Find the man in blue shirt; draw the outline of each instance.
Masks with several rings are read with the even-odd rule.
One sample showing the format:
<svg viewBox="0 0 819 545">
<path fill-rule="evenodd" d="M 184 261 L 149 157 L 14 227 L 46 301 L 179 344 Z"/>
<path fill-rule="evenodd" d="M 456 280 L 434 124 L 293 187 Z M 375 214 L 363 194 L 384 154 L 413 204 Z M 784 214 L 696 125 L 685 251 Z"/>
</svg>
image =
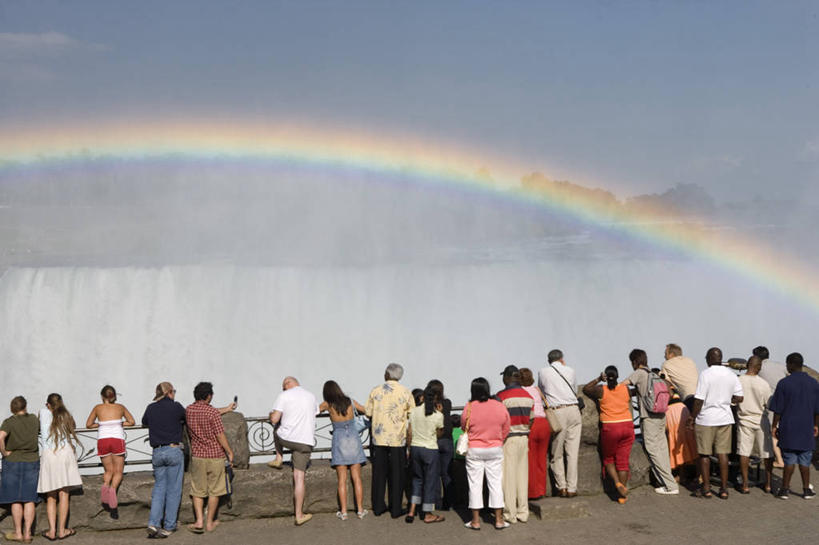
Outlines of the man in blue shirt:
<svg viewBox="0 0 819 545">
<path fill-rule="evenodd" d="M 149 442 L 153 449 L 152 458 L 155 480 L 152 496 L 148 529 L 148 538 L 167 538 L 176 528 L 178 511 L 182 493 L 184 466 L 184 456 L 182 448 L 182 428 L 185 421 L 185 408 L 174 399 L 176 391 L 171 383 L 163 382 L 157 385 L 154 402 L 147 406 L 141 423 L 149 428 Z"/>
<path fill-rule="evenodd" d="M 789 376 L 779 381 L 769 407 L 774 413 L 772 432 L 778 438 L 785 464 L 782 487 L 776 495 L 781 499 L 788 499 L 790 481 L 798 463 L 803 485 L 803 499 L 812 499 L 816 495 L 810 487 L 809 470 L 816 437 L 819 433 L 819 383 L 803 371 L 803 356 L 798 353 L 792 353 L 786 357 L 786 364 Z"/>
</svg>

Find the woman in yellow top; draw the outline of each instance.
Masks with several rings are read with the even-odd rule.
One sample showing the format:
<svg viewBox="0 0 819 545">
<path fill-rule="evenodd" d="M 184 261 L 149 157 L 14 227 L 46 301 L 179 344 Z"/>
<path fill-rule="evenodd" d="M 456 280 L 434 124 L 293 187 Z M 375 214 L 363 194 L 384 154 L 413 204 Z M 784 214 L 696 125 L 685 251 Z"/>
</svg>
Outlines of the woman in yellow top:
<svg viewBox="0 0 819 545">
<path fill-rule="evenodd" d="M 425 523 L 442 522 L 445 518 L 434 513 L 435 504 L 440 486 L 440 471 L 437 439 L 442 435 L 444 427 L 443 416 L 440 405 L 436 407 L 435 400 L 435 390 L 428 386 L 423 392 L 423 402 L 411 410 L 409 421 L 408 442 L 411 447 L 411 456 L 413 468 L 412 493 L 409 511 L 405 519 L 407 523 L 413 522 L 417 507 L 421 503 Z"/>
<path fill-rule="evenodd" d="M 608 366 L 603 373 L 583 387 L 583 392 L 589 397 L 598 401 L 601 426 L 600 435 L 600 445 L 606 474 L 611 478 L 620 496 L 617 501 L 622 504 L 626 502 L 628 493 L 627 484 L 629 476 L 629 461 L 631 448 L 635 438 L 633 419 L 631 408 L 631 395 L 625 383 L 617 384 L 619 374 L 616 366 Z M 605 381 L 605 386 L 598 384 Z"/>
</svg>

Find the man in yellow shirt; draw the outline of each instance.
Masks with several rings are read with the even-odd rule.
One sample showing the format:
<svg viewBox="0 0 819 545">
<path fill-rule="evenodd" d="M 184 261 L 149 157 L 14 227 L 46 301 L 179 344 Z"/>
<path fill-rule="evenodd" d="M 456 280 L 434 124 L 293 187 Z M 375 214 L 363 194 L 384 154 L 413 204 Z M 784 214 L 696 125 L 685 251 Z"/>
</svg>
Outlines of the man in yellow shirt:
<svg viewBox="0 0 819 545">
<path fill-rule="evenodd" d="M 404 484 L 404 465 L 406 458 L 407 425 L 409 413 L 415 405 L 410 391 L 398 382 L 403 377 L 403 367 L 396 363 L 390 363 L 385 370 L 385 383 L 376 387 L 371 391 L 365 407 L 366 415 L 371 418 L 372 455 L 372 503 L 373 513 L 378 516 L 389 510 L 393 519 L 402 516 Z M 389 487 L 389 502 L 385 504 L 385 490 Z"/>
</svg>

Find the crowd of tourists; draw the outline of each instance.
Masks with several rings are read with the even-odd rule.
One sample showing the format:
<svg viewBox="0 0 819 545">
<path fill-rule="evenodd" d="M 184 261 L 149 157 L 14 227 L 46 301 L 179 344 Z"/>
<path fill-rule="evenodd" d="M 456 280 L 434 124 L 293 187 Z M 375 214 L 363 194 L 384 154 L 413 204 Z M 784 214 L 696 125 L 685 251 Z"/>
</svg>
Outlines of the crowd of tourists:
<svg viewBox="0 0 819 545">
<path fill-rule="evenodd" d="M 551 470 L 554 497 L 576 497 L 584 399 L 578 396 L 575 373 L 559 350 L 551 350 L 546 365 L 537 372 L 509 364 L 502 372 L 503 388 L 493 394 L 488 380 L 480 376 L 471 381 L 469 403 L 456 415 L 440 381 L 431 379 L 424 388 L 411 391 L 400 383 L 404 367 L 394 363 L 386 367 L 383 383 L 373 388 L 363 406 L 350 397 L 332 379 L 324 384 L 321 403 L 293 377 L 286 377 L 268 418 L 274 427 L 275 458 L 267 465 L 282 470 L 288 452 L 292 469 L 295 524 L 301 526 L 313 517 L 304 511 L 305 479 L 315 442 L 316 415 L 327 411 L 332 425 L 331 465 L 338 474 L 338 519 L 348 520 L 348 477 L 352 480 L 356 518 L 365 517 L 361 466 L 368 461 L 359 434 L 370 427 L 371 503 L 373 514 L 437 524 L 458 501 L 453 472 L 460 467 L 466 475 L 470 530 L 482 529 L 481 511 L 488 506 L 493 527 L 500 530 L 529 519 L 529 501 L 547 496 Z M 683 483 L 702 498 L 713 498 L 710 467 L 713 455 L 719 466 L 719 498 L 728 499 L 729 455 L 736 455 L 740 468 L 739 493 L 750 494 L 749 467 L 753 456 L 761 460 L 765 470 L 764 491 L 788 500 L 794 471 L 799 470 L 804 500 L 815 497 L 809 473 L 819 429 L 819 383 L 804 372 L 801 354 L 789 354 L 784 365 L 771 361 L 766 347 L 755 347 L 742 375 L 724 364 L 721 349 L 712 347 L 706 354 L 707 369 L 700 372 L 678 345 L 668 344 L 662 366 L 650 369 L 645 350 L 635 349 L 629 355 L 632 372 L 622 381 L 617 366 L 609 366 L 581 389 L 597 405 L 603 474 L 617 503 L 628 502 L 631 450 L 636 438 L 632 409 L 636 400 L 641 436 L 657 495 L 677 495 Z M 155 479 L 147 529 L 149 538 L 166 538 L 176 531 L 185 464 L 183 436 L 186 432 L 190 447 L 190 491 L 195 519 L 186 529 L 194 533 L 212 532 L 218 524 L 219 499 L 228 493 L 233 455 L 221 418 L 237 406 L 213 407 L 213 384 L 201 381 L 194 389 L 194 402 L 186 408 L 176 401 L 173 384 L 161 382 L 140 423 L 147 427 Z M 45 498 L 48 527 L 41 535 L 51 541 L 76 535 L 67 525 L 71 489 L 82 486 L 77 460 L 78 441 L 74 420 L 58 393 L 51 393 L 37 415 L 28 413 L 26 399 L 19 395 L 10 402 L 11 414 L 0 426 L 0 452 L 4 458 L 0 478 L 0 504 L 10 505 L 15 530 L 4 537 L 11 541 L 31 542 L 35 505 Z M 97 449 L 104 471 L 99 501 L 114 519 L 118 518 L 117 490 L 122 481 L 126 448 L 124 427 L 136 425 L 133 416 L 117 399 L 116 389 L 106 384 L 85 425 L 98 430 Z M 775 464 L 784 468 L 781 486 L 773 492 L 771 474 Z"/>
</svg>

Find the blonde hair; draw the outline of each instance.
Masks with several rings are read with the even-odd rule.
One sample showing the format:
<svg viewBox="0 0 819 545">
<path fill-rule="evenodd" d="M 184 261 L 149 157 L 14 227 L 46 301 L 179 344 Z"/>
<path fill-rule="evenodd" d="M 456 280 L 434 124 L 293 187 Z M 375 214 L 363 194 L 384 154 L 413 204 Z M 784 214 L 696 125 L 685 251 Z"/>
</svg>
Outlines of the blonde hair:
<svg viewBox="0 0 819 545">
<path fill-rule="evenodd" d="M 668 353 L 676 357 L 682 356 L 683 352 L 680 346 L 676 344 L 671 343 L 666 345 L 666 349 Z"/>
<path fill-rule="evenodd" d="M 61 395 L 57 393 L 51 393 L 47 398 L 47 403 L 49 406 L 53 416 L 49 431 L 49 436 L 53 441 L 56 447 L 66 441 L 72 448 L 75 448 L 75 443 L 80 443 L 76 433 L 76 427 L 74 419 L 63 403 Z"/>
</svg>

